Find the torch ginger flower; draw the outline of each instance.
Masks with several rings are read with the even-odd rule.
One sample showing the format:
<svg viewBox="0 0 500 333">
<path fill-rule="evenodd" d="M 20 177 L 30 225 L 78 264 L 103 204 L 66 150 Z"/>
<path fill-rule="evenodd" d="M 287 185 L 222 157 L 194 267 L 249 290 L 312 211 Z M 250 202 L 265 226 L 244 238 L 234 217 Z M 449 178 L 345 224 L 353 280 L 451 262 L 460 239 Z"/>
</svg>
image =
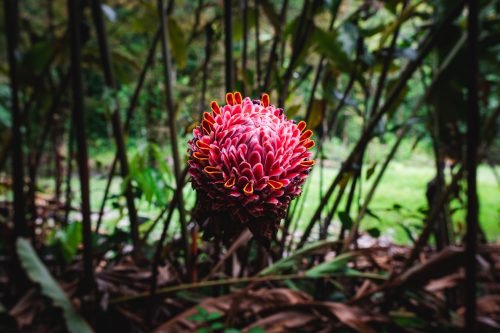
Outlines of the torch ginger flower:
<svg viewBox="0 0 500 333">
<path fill-rule="evenodd" d="M 193 130 L 194 137 L 189 143 L 189 172 L 191 176 L 193 188 L 198 192 L 198 202 L 193 216 L 205 229 L 205 235 L 222 235 L 226 241 L 237 235 L 247 226 L 256 238 L 268 247 L 271 239 L 275 237 L 280 221 L 285 215 L 291 200 L 301 194 L 301 188 L 315 162 L 309 149 L 314 146 L 312 130 L 306 130 L 306 124 L 303 120 L 297 124 L 292 120 L 287 120 L 283 110 L 270 104 L 268 95 L 264 94 L 261 100 L 252 100 L 247 97 L 243 100 L 241 94 L 237 92 L 226 94 L 226 105 L 221 107 L 214 101 L 210 102 L 211 113 L 205 111 L 201 124 Z"/>
</svg>

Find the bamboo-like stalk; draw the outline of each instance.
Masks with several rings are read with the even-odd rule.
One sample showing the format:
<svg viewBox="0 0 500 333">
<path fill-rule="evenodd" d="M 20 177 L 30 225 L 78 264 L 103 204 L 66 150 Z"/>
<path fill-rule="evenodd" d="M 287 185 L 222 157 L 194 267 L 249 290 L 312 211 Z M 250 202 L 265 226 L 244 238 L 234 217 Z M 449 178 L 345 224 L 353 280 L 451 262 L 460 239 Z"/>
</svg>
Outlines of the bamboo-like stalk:
<svg viewBox="0 0 500 333">
<path fill-rule="evenodd" d="M 277 59 L 277 47 L 279 42 L 281 38 L 281 31 L 276 31 L 275 34 L 269 55 L 263 84 L 261 86 L 261 91 L 266 91 L 269 89 L 271 77 L 273 66 Z M 288 6 L 288 0 L 284 0 L 281 8 L 280 15 L 280 22 L 285 22 L 286 14 Z"/>
<path fill-rule="evenodd" d="M 417 102 L 413 108 L 408 121 L 401 129 L 396 142 L 391 150 L 365 199 L 363 205 L 359 211 L 358 215 L 352 226 L 349 237 L 345 241 L 343 247 L 343 251 L 347 250 L 349 245 L 355 240 L 361 221 L 376 190 L 388 165 L 394 156 L 404 136 L 412 125 L 412 120 L 428 99 L 432 92 L 441 75 L 456 56 L 464 44 L 465 42 L 465 34 L 456 44 L 442 63 L 439 69 L 437 70 L 431 83 L 427 88 L 424 94 Z M 438 207 L 438 213 L 445 200 L 444 193 L 440 193 L 435 200 Z M 427 244 L 426 232 L 423 232 L 419 241 L 423 244 Z M 430 213 L 426 223 L 432 223 L 434 216 Z M 430 210 L 433 211 L 434 207 Z"/>
<path fill-rule="evenodd" d="M 255 45 L 256 69 L 255 67 L 256 75 L 256 87 L 258 88 L 260 87 L 261 77 L 261 60 L 260 37 L 260 25 L 259 4 L 259 0 L 255 0 L 254 3 L 254 10 L 255 32 Z"/>
<path fill-rule="evenodd" d="M 477 327 L 476 320 L 476 262 L 477 240 L 479 217 L 479 205 L 477 191 L 477 155 L 479 143 L 479 132 L 480 128 L 479 123 L 479 84 L 478 80 L 479 72 L 478 38 L 479 32 L 479 2 L 475 0 L 468 0 L 468 23 L 467 27 L 468 35 L 468 64 L 467 79 L 468 83 L 467 142 L 466 166 L 467 176 L 467 212 L 466 221 L 467 225 L 466 240 L 466 261 L 465 268 L 466 272 L 465 285 L 465 332 L 475 332 Z"/>
<path fill-rule="evenodd" d="M 323 208 L 328 203 L 329 199 L 345 173 L 349 171 L 356 156 L 371 138 L 373 132 L 383 115 L 389 110 L 391 106 L 397 99 L 402 90 L 415 71 L 419 68 L 423 60 L 431 50 L 436 40 L 437 35 L 441 32 L 443 28 L 452 22 L 460 12 L 463 6 L 463 2 L 458 2 L 443 21 L 439 23 L 435 30 L 431 31 L 427 36 L 421 45 L 417 58 L 408 64 L 401 74 L 397 83 L 391 91 L 385 102 L 379 110 L 372 117 L 355 146 L 342 165 L 337 175 L 333 180 L 330 186 L 318 206 L 306 229 L 300 241 L 298 245 L 299 248 L 303 246 L 307 240 L 314 224 L 317 220 Z"/>
<path fill-rule="evenodd" d="M 83 243 L 83 259 L 84 273 L 82 281 L 82 285 L 83 291 L 87 293 L 91 292 L 93 284 L 92 242 L 92 236 L 90 210 L 90 198 L 89 175 L 88 156 L 86 138 L 84 110 L 84 98 L 81 62 L 82 64 L 81 35 L 81 20 L 82 12 L 81 1 L 77 0 L 68 0 L 67 3 L 69 15 L 71 68 L 72 98 L 73 99 L 72 114 L 73 127 L 75 131 L 75 135 L 77 146 L 77 158 L 80 182 Z"/>
<path fill-rule="evenodd" d="M 208 74 L 208 68 L 210 61 L 212 53 L 213 34 L 213 30 L 210 24 L 207 24 L 205 27 L 206 36 L 205 55 L 203 66 L 202 82 L 200 102 L 199 111 L 199 115 L 201 116 L 206 108 L 207 107 L 205 103 L 206 98 L 207 84 L 209 72 Z"/>
<path fill-rule="evenodd" d="M 246 96 L 247 78 L 247 69 L 248 47 L 248 0 L 241 0 L 241 7 L 243 18 L 243 36 L 242 59 L 242 64 L 241 68 L 242 74 L 242 92 L 243 96 Z"/>
<path fill-rule="evenodd" d="M 286 71 L 283 77 L 281 84 L 278 101 L 278 106 L 283 108 L 284 104 L 289 92 L 288 90 L 297 61 L 305 45 L 306 40 L 313 26 L 313 18 L 316 11 L 319 7 L 322 1 L 314 1 L 310 4 L 309 0 L 305 0 L 301 14 L 301 18 L 299 22 L 295 33 L 297 37 L 293 46 L 291 58 Z"/>
<path fill-rule="evenodd" d="M 71 183 L 73 171 L 73 165 L 74 143 L 75 140 L 74 135 L 73 123 L 71 122 L 69 129 L 67 147 L 67 161 L 66 174 L 65 197 L 64 214 L 63 225 L 67 225 L 69 222 L 69 215 L 71 210 L 72 194 L 72 185 Z"/>
<path fill-rule="evenodd" d="M 119 111 L 118 100 L 116 100 L 117 107 L 113 110 L 111 119 L 113 131 L 113 135 L 115 140 L 117 151 L 117 155 L 120 161 L 121 171 L 121 175 L 125 182 L 125 194 L 130 223 L 130 230 L 133 247 L 133 253 L 136 258 L 140 255 L 141 249 L 139 236 L 137 211 L 135 206 L 134 195 L 129 177 L 129 166 L 124 137 L 123 129 Z M 106 30 L 102 12 L 100 0 L 91 0 L 92 14 L 97 34 L 101 62 L 106 84 L 111 90 L 116 91 L 118 86 L 116 80 L 112 67 L 112 61 L 108 43 Z"/>
<path fill-rule="evenodd" d="M 225 80 L 226 92 L 232 92 L 233 88 L 233 82 L 234 78 L 233 73 L 232 35 L 232 0 L 224 0 L 224 23 L 225 57 Z"/>
<path fill-rule="evenodd" d="M 168 24 L 166 14 L 164 10 L 163 0 L 158 0 L 158 10 L 161 29 L 162 58 L 164 74 L 166 99 L 166 106 L 168 114 L 168 125 L 170 133 L 172 152 L 172 156 L 174 163 L 174 173 L 176 180 L 176 187 L 179 191 L 178 208 L 180 221 L 182 242 L 185 250 L 186 262 L 188 266 L 191 261 L 191 258 L 187 226 L 184 208 L 184 203 L 182 191 L 183 183 L 181 176 L 181 166 L 178 148 L 177 136 L 176 113 L 173 97 L 172 66 L 168 38 Z M 190 267 L 188 267 L 188 272 L 190 271 Z"/>
<path fill-rule="evenodd" d="M 11 95 L 12 138 L 11 154 L 13 190 L 14 196 L 14 229 L 15 237 L 22 236 L 28 236 L 29 232 L 25 217 L 25 210 L 24 175 L 24 167 L 22 147 L 23 147 L 23 140 L 21 132 L 22 122 L 22 118 L 19 101 L 19 87 L 16 54 L 18 52 L 19 36 L 19 12 L 17 0 L 4 0 L 4 8 L 7 45 L 7 54 L 8 58 Z"/>
<path fill-rule="evenodd" d="M 153 61 L 157 45 L 160 38 L 160 28 L 156 32 L 147 54 L 146 60 L 142 69 L 128 108 L 123 129 L 125 134 L 128 133 L 129 127 L 134 115 L 141 91 L 144 84 L 147 72 Z M 118 160 L 118 154 L 115 154 L 115 156 L 108 173 L 107 181 L 100 208 L 95 231 L 96 235 L 99 231 L 106 203 L 117 164 Z"/>
</svg>

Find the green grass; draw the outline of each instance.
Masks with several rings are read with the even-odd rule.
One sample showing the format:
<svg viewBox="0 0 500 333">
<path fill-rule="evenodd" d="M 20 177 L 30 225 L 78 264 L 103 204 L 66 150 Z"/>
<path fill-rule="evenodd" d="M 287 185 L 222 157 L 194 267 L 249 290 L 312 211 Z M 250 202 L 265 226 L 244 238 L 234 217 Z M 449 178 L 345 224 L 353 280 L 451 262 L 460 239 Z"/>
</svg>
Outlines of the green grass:
<svg viewBox="0 0 500 333">
<path fill-rule="evenodd" d="M 386 171 L 368 208 L 379 218 L 367 216 L 362 220 L 361 230 L 375 227 L 379 228 L 382 233 L 398 243 L 409 243 L 409 238 L 403 226 L 410 230 L 415 236 L 422 225 L 423 210 L 427 209 L 427 201 L 425 195 L 427 183 L 434 177 L 435 171 L 431 163 L 418 162 L 393 162 Z M 495 178 L 492 171 L 489 167 L 481 166 L 478 171 L 478 189 L 480 201 L 480 223 L 489 241 L 500 241 L 500 187 Z M 318 206 L 320 195 L 319 191 L 320 183 L 320 170 L 316 167 L 309 180 L 309 188 L 299 200 L 304 200 L 303 211 L 301 215 L 300 226 L 304 227 L 313 215 Z M 464 227 L 465 215 L 465 209 L 460 209 L 453 213 L 452 218 L 455 229 L 459 236 Z M 324 178 L 323 191 L 324 193 L 337 173 L 335 168 L 324 168 Z M 369 190 L 375 174 L 367 181 L 364 173 L 362 186 L 363 198 Z M 340 228 L 340 222 L 337 216 L 330 230 L 334 235 Z M 351 216 L 354 220 L 358 207 L 357 201 L 351 209 Z M 337 212 L 343 210 L 345 206 L 345 199 L 340 205 Z M 454 202 L 451 207 L 459 207 L 458 203 Z M 374 171 L 378 173 L 378 168 Z"/>
<path fill-rule="evenodd" d="M 418 152 L 413 155 L 408 154 L 404 148 L 402 154 L 398 154 L 395 161 L 391 163 L 382 180 L 369 207 L 373 215 L 366 215 L 361 224 L 361 229 L 378 228 L 383 236 L 397 243 L 406 244 L 410 242 L 409 234 L 416 238 L 421 227 L 427 205 L 425 194 L 427 184 L 435 175 L 433 163 L 425 152 Z M 490 167 L 481 166 L 478 171 L 478 186 L 480 202 L 480 223 L 488 239 L 496 242 L 500 241 L 500 188 Z M 303 194 L 298 200 L 300 209 L 299 231 L 305 227 L 318 207 L 320 195 L 320 169 L 317 164 L 306 183 Z M 91 178 L 91 205 L 94 212 L 99 210 L 105 186 L 105 176 L 97 172 Z M 125 209 L 120 213 L 108 203 L 107 211 L 113 212 L 105 218 L 104 229 L 112 232 L 115 226 L 126 227 L 127 222 Z M 323 171 L 323 194 L 336 175 L 338 170 L 333 166 L 339 165 L 338 161 L 328 161 Z M 465 217 L 465 211 L 462 207 L 453 213 L 452 219 L 457 239 L 463 234 Z M 142 201 L 137 203 L 139 215 L 153 219 L 161 209 Z M 380 166 L 376 167 L 374 175 L 367 181 L 365 171 L 369 167 L 365 165 L 361 188 L 362 194 L 361 198 L 364 198 Z M 108 165 L 114 154 L 103 152 L 94 161 L 101 161 L 93 166 L 94 171 L 98 164 Z M 188 210 L 194 204 L 195 193 L 188 185 L 184 190 Z M 380 147 L 368 152 L 367 162 L 379 160 L 382 155 Z M 339 216 L 335 216 L 329 231 L 334 238 L 340 229 Z M 112 193 L 120 193 L 121 178 L 116 176 L 112 186 Z M 337 144 L 329 156 L 338 156 L 339 161 L 343 154 L 339 149 L 346 149 Z M 53 181 L 45 179 L 41 183 L 46 192 L 50 193 Z M 351 217 L 355 219 L 359 203 L 355 201 L 351 209 Z M 346 194 L 337 211 L 344 211 Z M 78 190 L 78 181 L 75 174 L 73 188 Z M 459 207 L 461 203 L 453 202 L 451 207 Z M 159 227 L 152 236 L 159 236 Z M 124 206 L 124 199 L 120 197 L 120 205 Z M 331 207 L 335 192 L 327 208 Z M 173 222 L 173 231 L 179 225 Z M 147 229 L 149 224 L 145 223 L 142 228 Z M 173 221 L 178 219 L 174 214 Z M 316 230 L 312 236 L 318 235 Z M 324 209 L 325 214 L 329 209 Z"/>
</svg>

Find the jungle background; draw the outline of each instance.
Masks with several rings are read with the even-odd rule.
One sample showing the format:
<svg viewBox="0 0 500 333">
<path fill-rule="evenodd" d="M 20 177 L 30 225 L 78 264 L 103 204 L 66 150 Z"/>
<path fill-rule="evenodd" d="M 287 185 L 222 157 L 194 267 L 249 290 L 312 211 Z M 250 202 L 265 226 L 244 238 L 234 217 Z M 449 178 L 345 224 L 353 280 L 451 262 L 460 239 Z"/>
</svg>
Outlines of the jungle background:
<svg viewBox="0 0 500 333">
<path fill-rule="evenodd" d="M 7 332 L 331 332 L 453 332 L 500 332 L 500 148 L 498 134 L 500 106 L 500 0 L 421 0 L 195 0 L 191 1 L 99 0 L 2 0 L 0 27 L 0 330 Z M 187 140 L 213 99 L 224 105 L 225 93 L 236 91 L 257 100 L 263 92 L 271 95 L 271 103 L 283 108 L 289 120 L 305 120 L 314 131 L 316 163 L 299 197 L 293 201 L 269 250 L 263 247 L 246 231 L 230 244 L 203 237 L 203 229 L 190 217 L 197 200 L 187 174 Z"/>
</svg>

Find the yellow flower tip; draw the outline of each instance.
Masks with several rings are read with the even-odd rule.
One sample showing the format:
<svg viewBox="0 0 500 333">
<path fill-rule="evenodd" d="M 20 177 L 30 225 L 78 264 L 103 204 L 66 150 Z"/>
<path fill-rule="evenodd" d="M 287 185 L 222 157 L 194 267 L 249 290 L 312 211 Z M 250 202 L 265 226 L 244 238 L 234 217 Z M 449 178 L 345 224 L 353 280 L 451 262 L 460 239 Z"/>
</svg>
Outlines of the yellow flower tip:
<svg viewBox="0 0 500 333">
<path fill-rule="evenodd" d="M 243 190 L 246 195 L 250 195 L 253 194 L 253 184 L 252 182 L 248 182 L 245 186 Z"/>
<path fill-rule="evenodd" d="M 234 186 L 235 184 L 235 177 L 232 177 L 230 178 L 226 181 L 224 185 L 226 188 L 230 188 Z"/>
<path fill-rule="evenodd" d="M 302 132 L 303 132 L 307 125 L 305 121 L 300 121 L 297 125 L 297 126 L 301 133 Z"/>
<path fill-rule="evenodd" d="M 233 106 L 235 104 L 234 100 L 234 96 L 233 93 L 228 92 L 226 95 L 226 104 Z"/>
<path fill-rule="evenodd" d="M 235 103 L 237 104 L 241 104 L 243 100 L 242 96 L 240 92 L 235 92 L 234 95 Z"/>
<path fill-rule="evenodd" d="M 200 152 L 194 152 L 193 155 L 193 157 L 199 160 L 209 160 L 208 155 L 203 154 Z"/>
<path fill-rule="evenodd" d="M 218 168 L 211 166 L 207 166 L 204 168 L 204 172 L 206 172 L 206 173 L 211 175 L 214 174 L 222 174 L 222 170 L 221 172 Z"/>
<path fill-rule="evenodd" d="M 270 104 L 270 98 L 268 94 L 266 93 L 265 92 L 262 96 L 262 103 L 264 107 L 268 107 Z"/>
<path fill-rule="evenodd" d="M 209 150 L 210 148 L 209 144 L 206 143 L 200 140 L 197 140 L 196 143 L 195 143 L 198 148 L 202 150 Z"/>
<path fill-rule="evenodd" d="M 270 185 L 273 190 L 278 190 L 282 188 L 284 184 L 279 181 L 269 180 L 268 183 L 269 187 Z"/>
<path fill-rule="evenodd" d="M 307 142 L 304 142 L 304 146 L 306 149 L 310 149 L 314 147 L 315 145 L 315 141 L 313 140 L 303 140 Z"/>
<path fill-rule="evenodd" d="M 210 103 L 210 107 L 215 115 L 220 115 L 221 113 L 220 108 L 217 102 L 215 100 Z"/>
<path fill-rule="evenodd" d="M 302 166 L 307 167 L 313 167 L 311 166 L 315 165 L 315 160 L 305 160 L 307 161 L 303 161 L 299 164 Z"/>
<path fill-rule="evenodd" d="M 311 136 L 312 138 L 313 132 L 310 130 L 306 130 L 300 137 L 299 141 L 303 141 L 309 139 Z"/>
<path fill-rule="evenodd" d="M 212 125 L 216 124 L 215 123 L 215 120 L 211 114 L 207 112 L 204 112 L 203 115 L 203 119 L 210 123 Z"/>
</svg>

